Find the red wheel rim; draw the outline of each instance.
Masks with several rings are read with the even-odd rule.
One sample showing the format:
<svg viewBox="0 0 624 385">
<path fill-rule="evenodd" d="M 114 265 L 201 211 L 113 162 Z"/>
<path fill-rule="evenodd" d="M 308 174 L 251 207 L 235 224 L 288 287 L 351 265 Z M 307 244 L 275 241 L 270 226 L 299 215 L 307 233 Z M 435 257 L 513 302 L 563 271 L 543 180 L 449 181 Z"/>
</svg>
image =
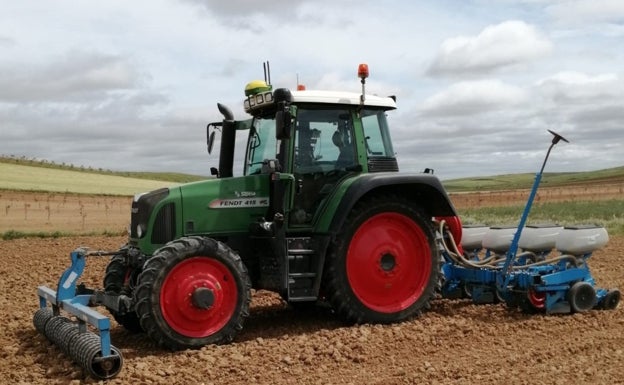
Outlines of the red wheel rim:
<svg viewBox="0 0 624 385">
<path fill-rule="evenodd" d="M 238 289 L 234 277 L 228 268 L 220 261 L 207 257 L 193 257 L 178 263 L 166 276 L 161 289 L 160 306 L 163 317 L 169 326 L 178 333 L 185 336 L 195 338 L 207 337 L 219 331 L 231 318 L 237 305 Z M 198 289 L 211 291 L 213 300 L 209 308 L 200 308 L 193 303 L 193 295 Z"/>
<path fill-rule="evenodd" d="M 529 301 L 534 308 L 539 309 L 544 309 L 545 307 L 546 297 L 546 293 L 544 292 L 535 292 L 534 290 L 530 290 L 529 289 L 527 297 L 528 296 Z"/>
<path fill-rule="evenodd" d="M 348 248 L 346 266 L 348 281 L 356 297 L 368 308 L 381 313 L 394 313 L 408 308 L 420 298 L 428 284 L 431 273 L 431 252 L 427 236 L 413 220 L 399 213 L 380 213 L 366 220 L 355 232 Z"/>
<path fill-rule="evenodd" d="M 128 268 L 124 276 L 123 281 L 123 286 L 125 287 L 129 285 L 130 279 L 131 278 L 132 270 Z"/>
</svg>

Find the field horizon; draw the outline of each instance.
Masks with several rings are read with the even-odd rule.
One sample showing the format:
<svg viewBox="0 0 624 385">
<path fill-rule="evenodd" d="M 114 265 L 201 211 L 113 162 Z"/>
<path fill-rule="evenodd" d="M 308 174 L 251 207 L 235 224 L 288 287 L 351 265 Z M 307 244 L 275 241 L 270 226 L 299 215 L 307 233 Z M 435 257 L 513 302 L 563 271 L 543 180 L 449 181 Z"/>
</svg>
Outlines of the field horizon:
<svg viewBox="0 0 624 385">
<path fill-rule="evenodd" d="M 44 160 L 0 156 L 0 190 L 64 192 L 70 193 L 108 195 L 122 195 L 131 196 L 137 193 L 162 187 L 207 179 L 212 177 L 180 173 L 166 172 L 117 171 L 98 168 L 60 164 Z M 510 190 L 527 189 L 532 187 L 535 173 L 518 173 L 487 176 L 471 176 L 441 181 L 448 192 L 460 192 Z M 624 184 L 624 166 L 612 168 L 577 172 L 544 173 L 541 187 L 556 187 L 595 184 Z M 99 186 L 107 186 L 105 191 Z"/>
</svg>

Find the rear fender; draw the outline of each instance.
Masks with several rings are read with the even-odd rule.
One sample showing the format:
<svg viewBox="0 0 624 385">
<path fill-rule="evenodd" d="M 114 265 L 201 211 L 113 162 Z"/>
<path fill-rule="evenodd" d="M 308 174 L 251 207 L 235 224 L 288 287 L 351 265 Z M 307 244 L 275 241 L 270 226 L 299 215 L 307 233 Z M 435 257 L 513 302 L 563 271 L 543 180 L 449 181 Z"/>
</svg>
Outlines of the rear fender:
<svg viewBox="0 0 624 385">
<path fill-rule="evenodd" d="M 333 204 L 328 205 L 328 209 L 325 213 L 324 217 L 320 224 L 324 224 L 328 227 L 319 230 L 335 234 L 341 229 L 348 214 L 357 202 L 371 195 L 386 194 L 402 195 L 421 207 L 425 215 L 430 217 L 439 216 L 457 216 L 456 211 L 440 181 L 434 175 L 422 174 L 375 173 L 361 175 L 346 187 L 343 193 L 336 194 L 333 198 Z"/>
</svg>

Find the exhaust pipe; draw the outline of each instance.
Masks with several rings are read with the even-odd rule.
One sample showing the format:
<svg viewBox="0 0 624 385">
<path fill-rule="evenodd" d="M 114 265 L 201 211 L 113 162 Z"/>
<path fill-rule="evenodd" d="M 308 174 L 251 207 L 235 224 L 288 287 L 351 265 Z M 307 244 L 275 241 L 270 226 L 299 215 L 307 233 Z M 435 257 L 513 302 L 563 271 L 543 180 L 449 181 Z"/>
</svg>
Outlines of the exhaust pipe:
<svg viewBox="0 0 624 385">
<path fill-rule="evenodd" d="M 222 133 L 219 158 L 219 178 L 233 177 L 233 173 L 234 153 L 235 147 L 236 131 L 235 122 L 233 114 L 229 108 L 221 103 L 217 103 L 218 110 L 224 117 L 222 128 Z"/>
</svg>

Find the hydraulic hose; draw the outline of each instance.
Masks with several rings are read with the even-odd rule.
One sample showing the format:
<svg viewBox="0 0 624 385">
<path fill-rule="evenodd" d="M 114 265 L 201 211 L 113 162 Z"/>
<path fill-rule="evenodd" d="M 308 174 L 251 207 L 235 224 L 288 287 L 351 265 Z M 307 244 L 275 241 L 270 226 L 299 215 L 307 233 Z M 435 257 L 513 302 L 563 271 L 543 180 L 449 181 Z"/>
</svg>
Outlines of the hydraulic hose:
<svg viewBox="0 0 624 385">
<path fill-rule="evenodd" d="M 445 221 L 443 220 L 439 222 L 439 232 L 443 235 L 441 243 L 450 258 L 456 263 L 462 266 L 467 267 L 480 269 L 485 268 L 500 270 L 504 266 L 500 266 L 500 262 L 504 261 L 506 257 L 499 257 L 495 255 L 480 261 L 473 261 L 466 258 L 459 252 L 456 242 L 448 230 L 445 226 Z M 578 266 L 578 262 L 576 256 L 565 254 L 545 259 L 545 260 L 519 266 L 512 266 L 513 271 L 525 268 L 550 264 L 565 260 L 571 261 L 574 266 Z M 533 261 L 536 257 L 535 253 L 529 251 L 525 251 L 515 256 L 516 258 L 527 257 L 533 257 Z M 444 239 L 444 235 L 446 235 L 451 245 L 452 251 L 448 246 Z"/>
</svg>

